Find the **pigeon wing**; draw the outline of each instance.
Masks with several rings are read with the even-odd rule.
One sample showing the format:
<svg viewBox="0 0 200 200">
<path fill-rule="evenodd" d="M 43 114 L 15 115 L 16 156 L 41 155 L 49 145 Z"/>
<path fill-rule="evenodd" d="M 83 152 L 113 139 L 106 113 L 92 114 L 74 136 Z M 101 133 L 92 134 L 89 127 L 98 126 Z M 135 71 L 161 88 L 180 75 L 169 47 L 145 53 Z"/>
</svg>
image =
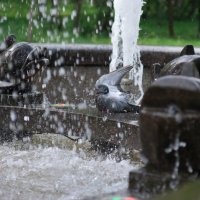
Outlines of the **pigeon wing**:
<svg viewBox="0 0 200 200">
<path fill-rule="evenodd" d="M 96 87 L 98 87 L 98 85 L 105 84 L 109 85 L 114 86 L 120 85 L 121 80 L 124 76 L 127 73 L 134 67 L 132 66 L 125 66 L 127 67 L 123 67 L 112 72 L 108 74 L 106 74 L 102 76 L 98 79 L 96 83 Z"/>
</svg>

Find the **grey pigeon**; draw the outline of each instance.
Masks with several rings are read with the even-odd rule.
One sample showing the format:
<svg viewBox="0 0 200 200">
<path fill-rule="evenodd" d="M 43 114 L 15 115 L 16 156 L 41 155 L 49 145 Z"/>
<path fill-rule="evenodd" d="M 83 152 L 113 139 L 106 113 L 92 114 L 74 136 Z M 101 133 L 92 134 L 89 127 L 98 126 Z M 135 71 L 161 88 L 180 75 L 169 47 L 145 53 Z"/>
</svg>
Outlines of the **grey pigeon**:
<svg viewBox="0 0 200 200">
<path fill-rule="evenodd" d="M 100 77 L 96 82 L 95 88 L 96 90 L 96 103 L 98 110 L 107 112 L 111 112 L 118 113 L 131 112 L 138 113 L 140 107 L 130 102 L 131 100 L 132 95 L 128 92 L 123 91 L 120 85 L 121 80 L 127 72 L 128 73 L 132 68 L 132 66 L 127 66 L 118 69 L 108 74 L 106 74 Z"/>
<path fill-rule="evenodd" d="M 200 78 L 200 55 L 195 55 L 194 47 L 191 45 L 186 45 L 181 52 L 179 57 L 173 60 L 166 64 L 163 68 L 157 64 L 154 65 L 154 78 L 157 78 L 168 75 L 179 75 L 190 76 Z"/>
<path fill-rule="evenodd" d="M 12 40 L 9 44 L 9 45 L 13 42 L 11 46 L 1 53 L 0 54 L 0 93 L 5 93 L 3 94 L 11 93 L 14 91 L 16 91 L 20 93 L 31 92 L 33 88 L 33 84 L 34 78 L 35 77 L 37 76 L 39 71 L 40 71 L 49 64 L 49 59 L 46 58 L 45 53 L 46 50 L 39 47 L 33 47 L 31 44 L 24 42 L 15 43 L 14 40 L 15 37 L 11 35 L 12 36 L 8 36 L 8 40 Z"/>
</svg>

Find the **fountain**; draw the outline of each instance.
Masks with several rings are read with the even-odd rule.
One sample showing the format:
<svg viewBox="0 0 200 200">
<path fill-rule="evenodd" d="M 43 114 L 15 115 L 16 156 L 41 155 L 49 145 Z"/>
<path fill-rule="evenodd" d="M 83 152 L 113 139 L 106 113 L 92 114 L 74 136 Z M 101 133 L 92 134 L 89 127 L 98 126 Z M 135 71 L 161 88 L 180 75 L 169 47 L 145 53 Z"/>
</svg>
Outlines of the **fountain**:
<svg viewBox="0 0 200 200">
<path fill-rule="evenodd" d="M 120 113 L 116 114 L 99 112 L 95 107 L 95 82 L 104 74 L 109 73 L 110 56 L 112 52 L 111 46 L 100 45 L 31 44 L 33 48 L 38 47 L 45 48 L 45 58 L 49 59 L 49 66 L 45 68 L 43 72 L 34 83 L 34 89 L 45 95 L 36 95 L 26 98 L 29 94 L 24 93 L 25 97 L 14 98 L 13 94 L 1 95 L 0 102 L 0 112 L 3 117 L 0 121 L 0 140 L 1 144 L 0 149 L 2 173 L 2 183 L 0 187 L 0 192 L 2 199 L 14 198 L 23 199 L 48 199 L 52 198 L 69 199 L 87 199 L 91 198 L 102 199 L 124 198 L 128 196 L 134 196 L 143 199 L 143 191 L 149 195 L 162 191 L 166 188 L 173 188 L 181 182 L 198 177 L 197 171 L 199 167 L 198 146 L 194 144 L 199 139 L 198 134 L 199 108 L 198 100 L 195 104 L 193 99 L 199 99 L 198 79 L 179 77 L 167 77 L 159 80 L 152 85 L 151 68 L 154 63 L 160 63 L 161 66 L 179 56 L 180 48 L 141 46 L 141 61 L 135 38 L 133 46 L 137 60 L 131 56 L 131 61 L 137 62 L 136 72 L 142 71 L 141 62 L 144 66 L 144 72 L 143 87 L 146 92 L 142 101 L 142 107 L 140 116 L 133 113 Z M 146 167 L 138 155 L 143 147 L 143 154 L 148 160 Z M 139 9 L 137 14 L 139 18 L 141 14 L 142 1 L 138 1 Z M 163 141 L 159 134 L 159 129 L 166 137 Z M 188 131 L 193 131 L 195 137 L 188 137 Z M 128 172 L 131 170 L 128 184 Z M 139 77 L 134 81 L 142 81 Z M 164 164 L 160 166 L 160 159 Z M 127 57 L 123 60 L 128 63 Z M 195 52 L 200 53 L 199 48 Z M 185 83 L 178 85 L 181 81 Z M 161 180 L 159 174 L 163 175 Z"/>
<path fill-rule="evenodd" d="M 134 85 L 138 86 L 140 95 L 138 98 L 135 93 L 136 99 L 135 97 L 135 101 L 138 105 L 142 99 L 143 93 L 142 82 L 143 70 L 143 66 L 140 60 L 140 53 L 139 49 L 137 45 L 137 41 L 139 32 L 139 26 L 140 18 L 142 11 L 143 1 L 141 0 L 132 1 L 126 0 L 125 1 L 121 0 L 114 0 L 115 18 L 112 29 L 112 43 L 113 47 L 112 56 L 112 60 L 110 64 L 110 70 L 111 72 L 122 66 L 128 66 L 130 65 L 135 67 L 130 71 L 129 75 L 129 79 L 134 81 Z"/>
</svg>

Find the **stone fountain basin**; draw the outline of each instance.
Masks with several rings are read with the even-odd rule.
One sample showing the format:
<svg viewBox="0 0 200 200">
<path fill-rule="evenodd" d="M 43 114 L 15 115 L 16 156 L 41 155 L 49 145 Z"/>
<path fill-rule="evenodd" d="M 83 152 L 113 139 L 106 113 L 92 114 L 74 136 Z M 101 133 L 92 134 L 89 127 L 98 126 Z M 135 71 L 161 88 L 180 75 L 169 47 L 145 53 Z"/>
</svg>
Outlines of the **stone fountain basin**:
<svg viewBox="0 0 200 200">
<path fill-rule="evenodd" d="M 34 44 L 35 46 L 39 46 L 44 47 L 48 49 L 48 56 L 50 60 L 50 64 L 48 68 L 43 72 L 41 79 L 37 82 L 36 86 L 39 91 L 43 91 L 47 96 L 50 102 L 59 102 L 64 101 L 70 103 L 76 104 L 84 102 L 88 104 L 94 104 L 94 86 L 97 79 L 104 74 L 109 73 L 109 64 L 111 60 L 111 56 L 112 50 L 110 45 L 76 45 L 42 44 Z M 142 46 L 140 46 L 141 54 L 141 60 L 144 66 L 143 83 L 143 87 L 145 91 L 151 84 L 152 82 L 151 66 L 155 63 L 159 63 L 163 65 L 168 62 L 177 57 L 178 57 L 183 47 Z M 63 100 L 63 92 L 67 89 L 66 97 L 67 95 L 67 100 Z M 200 48 L 195 48 L 196 53 L 200 55 Z M 51 78 L 49 81 L 48 78 L 49 74 L 51 74 Z M 55 91 L 53 94 L 52 90 Z"/>
<path fill-rule="evenodd" d="M 35 88 L 39 93 L 33 97 L 31 94 L 26 97 L 20 97 L 15 98 L 3 95 L 1 95 L 0 108 L 1 115 L 4 116 L 0 122 L 0 141 L 11 140 L 15 134 L 20 138 L 35 134 L 54 133 L 66 136 L 71 135 L 89 140 L 93 143 L 95 148 L 105 151 L 122 148 L 123 152 L 135 150 L 140 150 L 141 146 L 139 136 L 138 116 L 132 113 L 116 114 L 107 114 L 98 112 L 95 107 L 94 96 L 94 86 L 97 79 L 103 74 L 108 73 L 111 54 L 111 46 L 107 45 L 69 45 L 47 44 L 34 44 L 32 45 L 46 47 L 49 51 L 50 65 L 35 82 Z M 168 62 L 179 55 L 183 47 L 167 47 L 141 46 L 141 60 L 144 65 L 143 86 L 145 91 L 152 83 L 151 68 L 152 64 L 157 63 L 163 64 Z M 70 106 L 61 109 L 49 107 L 48 105 L 41 106 L 44 99 L 43 93 L 50 103 L 64 103 Z M 200 54 L 200 48 L 195 48 L 196 52 Z"/>
<path fill-rule="evenodd" d="M 74 138 L 83 138 L 88 139 L 94 142 L 99 141 L 98 144 L 101 144 L 105 147 L 109 146 L 116 148 L 122 146 L 132 149 L 140 149 L 138 130 L 137 116 L 132 114 L 132 116 L 123 114 L 119 114 L 109 115 L 98 114 L 97 110 L 90 111 L 90 109 L 78 110 L 69 109 L 41 108 L 27 108 L 16 106 L 1 106 L 0 112 L 3 118 L 0 122 L 1 132 L 1 141 L 8 140 L 12 139 L 13 134 L 17 134 L 18 137 L 21 137 L 35 134 L 50 133 L 55 133 Z"/>
<path fill-rule="evenodd" d="M 121 146 L 132 149 L 140 150 L 139 134 L 137 120 L 137 116 L 131 113 L 106 115 L 99 112 L 95 109 L 95 105 L 94 94 L 95 96 L 94 86 L 97 79 L 102 75 L 109 72 L 109 65 L 111 54 L 111 46 L 107 45 L 70 45 L 48 44 L 32 44 L 36 46 L 46 47 L 48 51 L 48 57 L 50 60 L 50 64 L 41 75 L 36 78 L 35 83 L 36 90 L 40 93 L 44 93 L 50 103 L 65 103 L 70 107 L 63 109 L 43 108 L 34 106 L 42 102 L 43 96 L 37 94 L 33 99 L 31 95 L 24 101 L 20 96 L 16 99 L 1 94 L 0 112 L 6 117 L 0 122 L 3 130 L 7 129 L 1 138 L 7 137 L 9 131 L 13 128 L 12 132 L 22 132 L 29 134 L 40 133 L 57 133 L 65 135 L 72 133 L 77 136 L 91 137 L 91 141 L 96 141 L 103 146 L 117 147 Z M 157 63 L 163 64 L 178 56 L 183 47 L 166 47 L 144 46 L 140 46 L 141 52 L 141 60 L 144 65 L 143 86 L 146 91 L 152 81 L 151 72 L 151 68 L 152 64 Z M 11 122 L 10 116 L 11 111 L 17 114 L 16 122 Z M 86 129 L 90 130 L 92 136 L 87 136 Z M 80 109 L 70 109 L 71 104 Z M 197 53 L 200 53 L 200 49 L 195 49 Z M 25 118 L 30 120 L 25 122 Z M 87 128 L 85 124 L 89 124 Z"/>
</svg>

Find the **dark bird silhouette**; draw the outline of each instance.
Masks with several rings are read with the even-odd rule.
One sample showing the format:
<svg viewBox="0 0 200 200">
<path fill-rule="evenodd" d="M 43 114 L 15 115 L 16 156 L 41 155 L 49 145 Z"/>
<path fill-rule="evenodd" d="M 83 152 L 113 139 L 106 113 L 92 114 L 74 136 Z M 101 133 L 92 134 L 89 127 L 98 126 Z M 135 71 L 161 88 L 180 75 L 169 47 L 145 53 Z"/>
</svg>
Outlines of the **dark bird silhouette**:
<svg viewBox="0 0 200 200">
<path fill-rule="evenodd" d="M 46 59 L 44 54 L 45 50 L 38 47 L 34 47 L 30 44 L 25 42 L 21 42 L 19 43 L 15 43 L 10 46 L 12 47 L 10 47 L 1 53 L 0 54 L 0 93 L 10 93 L 14 90 L 23 93 L 29 91 L 29 93 L 32 89 L 32 85 L 33 79 L 36 75 L 40 71 L 49 64 L 49 60 L 47 58 Z"/>
<path fill-rule="evenodd" d="M 108 74 L 106 74 L 100 77 L 96 82 L 95 88 L 96 90 L 96 103 L 98 110 L 102 111 L 118 113 L 125 112 L 132 112 L 136 113 L 139 112 L 139 106 L 132 103 L 131 102 L 132 95 L 128 92 L 123 91 L 121 87 L 120 88 L 120 83 L 125 74 L 129 72 L 132 68 L 132 66 L 127 66 L 116 70 Z"/>
<path fill-rule="evenodd" d="M 7 36 L 4 41 L 0 44 L 0 53 L 1 53 L 10 47 L 15 43 L 16 43 L 16 39 L 15 35 L 11 34 L 12 35 Z"/>
<path fill-rule="evenodd" d="M 183 49 L 180 54 L 180 57 L 176 58 L 168 63 L 163 67 L 159 66 L 159 64 L 155 64 L 154 67 L 154 77 L 157 78 L 168 75 L 179 75 L 190 76 L 199 78 L 200 76 L 200 55 L 195 55 L 194 47 L 191 45 L 186 45 Z"/>
</svg>

